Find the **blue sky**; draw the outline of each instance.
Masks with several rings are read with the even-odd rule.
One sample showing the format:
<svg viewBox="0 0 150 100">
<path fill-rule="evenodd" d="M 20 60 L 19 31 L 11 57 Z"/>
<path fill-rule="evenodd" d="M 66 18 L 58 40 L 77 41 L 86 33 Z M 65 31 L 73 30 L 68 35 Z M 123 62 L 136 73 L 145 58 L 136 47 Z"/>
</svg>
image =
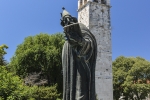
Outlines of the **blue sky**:
<svg viewBox="0 0 150 100">
<path fill-rule="evenodd" d="M 8 53 L 5 57 L 5 59 L 9 61 L 12 56 L 13 56 L 18 45 L 22 43 L 25 37 L 30 36 L 32 36 L 41 33 L 46 33 L 51 34 L 59 32 L 63 32 L 63 30 L 61 26 L 60 25 L 60 14 L 62 10 L 63 5 L 73 16 L 77 17 L 77 0 L 0 0 L 0 45 L 5 44 L 9 46 L 9 49 L 7 49 L 7 53 Z M 149 35 L 150 29 L 150 0 L 111 0 L 111 14 L 112 36 L 112 58 L 113 60 L 117 58 L 119 56 L 134 57 L 139 56 L 144 58 L 150 61 L 150 45 L 149 47 L 150 39 L 150 33 Z"/>
</svg>

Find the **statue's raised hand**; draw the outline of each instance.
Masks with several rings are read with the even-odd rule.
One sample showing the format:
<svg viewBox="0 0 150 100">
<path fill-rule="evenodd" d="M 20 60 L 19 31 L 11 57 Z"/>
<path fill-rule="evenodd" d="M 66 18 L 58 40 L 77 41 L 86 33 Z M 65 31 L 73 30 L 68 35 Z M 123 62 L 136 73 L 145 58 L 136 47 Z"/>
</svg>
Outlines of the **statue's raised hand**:
<svg viewBox="0 0 150 100">
<path fill-rule="evenodd" d="M 71 44 L 76 44 L 76 45 L 81 43 L 83 39 L 82 38 L 81 31 L 79 27 L 79 24 L 77 23 L 73 23 L 75 24 L 68 25 L 64 27 L 64 33 L 65 33 L 67 38 Z"/>
</svg>

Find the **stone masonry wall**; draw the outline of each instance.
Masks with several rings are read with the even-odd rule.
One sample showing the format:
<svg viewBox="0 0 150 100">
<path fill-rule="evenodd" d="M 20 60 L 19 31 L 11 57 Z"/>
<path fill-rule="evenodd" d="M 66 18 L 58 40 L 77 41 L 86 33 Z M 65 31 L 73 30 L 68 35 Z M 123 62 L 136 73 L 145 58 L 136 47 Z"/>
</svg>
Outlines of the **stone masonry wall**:
<svg viewBox="0 0 150 100">
<path fill-rule="evenodd" d="M 95 77 L 96 79 L 96 91 L 98 100 L 113 100 L 113 91 L 112 74 L 112 56 L 111 45 L 111 41 L 110 16 L 110 6 L 94 2 L 89 1 L 78 10 L 78 21 L 82 23 L 88 27 L 89 29 L 94 35 L 97 41 L 97 56 Z"/>
</svg>

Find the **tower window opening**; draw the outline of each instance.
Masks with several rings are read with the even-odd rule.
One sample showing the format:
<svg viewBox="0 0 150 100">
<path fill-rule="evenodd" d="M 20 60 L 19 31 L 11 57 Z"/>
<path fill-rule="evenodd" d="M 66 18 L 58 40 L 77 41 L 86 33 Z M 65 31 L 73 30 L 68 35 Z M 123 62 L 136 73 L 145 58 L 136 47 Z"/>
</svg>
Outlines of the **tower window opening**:
<svg viewBox="0 0 150 100">
<path fill-rule="evenodd" d="M 101 0 L 101 4 L 106 4 L 106 0 Z"/>
<path fill-rule="evenodd" d="M 82 6 L 83 2 L 84 1 L 80 0 L 80 8 Z"/>
<path fill-rule="evenodd" d="M 84 0 L 84 5 L 87 1 L 88 0 Z"/>
</svg>

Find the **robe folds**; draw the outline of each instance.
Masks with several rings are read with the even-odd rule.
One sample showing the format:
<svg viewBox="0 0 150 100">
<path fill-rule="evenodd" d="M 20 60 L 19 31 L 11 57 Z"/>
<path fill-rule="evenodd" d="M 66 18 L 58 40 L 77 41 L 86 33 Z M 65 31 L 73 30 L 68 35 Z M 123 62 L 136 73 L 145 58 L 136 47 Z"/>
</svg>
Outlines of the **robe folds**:
<svg viewBox="0 0 150 100">
<path fill-rule="evenodd" d="M 95 38 L 91 32 L 86 28 L 86 26 L 81 23 L 79 23 L 79 25 L 81 32 L 82 38 L 82 42 L 77 45 L 73 46 L 67 39 L 63 47 L 62 56 L 63 77 L 63 100 L 96 100 L 95 87 L 95 69 L 97 50 L 97 46 Z"/>
</svg>

